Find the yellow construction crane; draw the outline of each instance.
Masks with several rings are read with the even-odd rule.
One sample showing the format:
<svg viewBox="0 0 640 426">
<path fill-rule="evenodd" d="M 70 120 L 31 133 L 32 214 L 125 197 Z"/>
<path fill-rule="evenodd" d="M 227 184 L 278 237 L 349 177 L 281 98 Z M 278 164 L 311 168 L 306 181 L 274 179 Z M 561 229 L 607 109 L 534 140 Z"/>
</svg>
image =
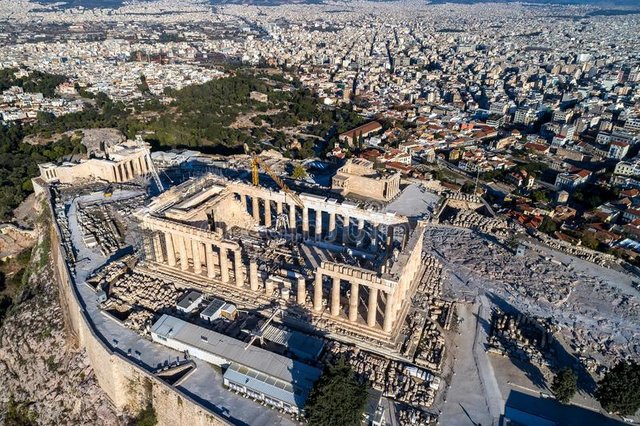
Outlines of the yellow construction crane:
<svg viewBox="0 0 640 426">
<path fill-rule="evenodd" d="M 276 183 L 286 194 L 292 198 L 296 205 L 297 205 L 301 208 L 305 208 L 303 201 L 290 189 L 287 186 L 281 178 L 273 172 L 273 170 L 253 152 L 250 153 L 252 161 L 251 169 L 252 173 L 252 182 L 254 186 L 259 186 L 259 169 L 262 168 Z"/>
</svg>

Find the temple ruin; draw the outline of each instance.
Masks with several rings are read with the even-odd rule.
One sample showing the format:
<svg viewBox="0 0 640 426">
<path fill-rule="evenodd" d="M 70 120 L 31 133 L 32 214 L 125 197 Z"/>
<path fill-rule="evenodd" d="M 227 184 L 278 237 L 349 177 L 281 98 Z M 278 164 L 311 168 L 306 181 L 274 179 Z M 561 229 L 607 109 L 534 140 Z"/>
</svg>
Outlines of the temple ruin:
<svg viewBox="0 0 640 426">
<path fill-rule="evenodd" d="M 343 334 L 393 347 L 410 305 L 410 300 L 421 275 L 424 226 L 421 222 L 411 224 L 407 217 L 370 208 L 365 210 L 352 201 L 305 193 L 297 194 L 304 207 L 297 204 L 290 194 L 223 178 L 210 174 L 186 182 L 160 194 L 147 206 L 137 211 L 136 215 L 144 232 L 144 251 L 148 269 L 189 282 L 192 286 L 233 299 L 233 293 L 250 294 L 256 308 L 283 299 L 300 318 L 329 333 Z"/>
</svg>

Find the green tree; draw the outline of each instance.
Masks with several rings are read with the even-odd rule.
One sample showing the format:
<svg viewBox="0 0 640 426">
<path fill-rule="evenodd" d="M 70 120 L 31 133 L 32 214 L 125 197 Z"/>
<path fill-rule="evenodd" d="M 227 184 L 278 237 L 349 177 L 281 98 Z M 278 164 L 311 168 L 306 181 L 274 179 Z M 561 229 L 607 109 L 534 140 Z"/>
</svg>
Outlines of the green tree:
<svg viewBox="0 0 640 426">
<path fill-rule="evenodd" d="M 312 390 L 305 407 L 305 412 L 310 426 L 350 426 L 360 424 L 367 399 L 367 384 L 359 382 L 350 366 L 341 358 L 337 364 L 326 366 L 322 376 Z"/>
<path fill-rule="evenodd" d="M 301 180 L 306 178 L 307 176 L 307 172 L 305 168 L 300 164 L 296 164 L 293 169 L 291 175 L 292 178 L 297 180 Z"/>
<path fill-rule="evenodd" d="M 462 192 L 468 194 L 473 194 L 476 187 L 474 182 L 470 181 L 465 181 L 461 189 Z"/>
<path fill-rule="evenodd" d="M 581 239 L 582 245 L 593 250 L 597 249 L 599 245 L 599 242 L 595 236 L 593 232 L 585 231 L 582 235 Z"/>
<path fill-rule="evenodd" d="M 539 202 L 548 203 L 550 200 L 548 196 L 545 191 L 539 190 L 537 190 L 532 192 L 531 197 L 534 201 Z"/>
<path fill-rule="evenodd" d="M 577 375 L 571 368 L 564 368 L 558 372 L 554 378 L 551 388 L 552 391 L 558 401 L 564 404 L 568 403 L 575 394 L 577 390 Z"/>
<path fill-rule="evenodd" d="M 598 388 L 596 392 L 596 397 L 601 404 L 603 408 L 609 412 L 624 415 L 633 415 L 640 407 L 640 365 L 634 362 L 620 362 L 605 374 L 604 378 L 598 383 Z"/>
<path fill-rule="evenodd" d="M 557 227 L 556 223 L 551 219 L 547 216 L 545 216 L 541 224 L 538 228 L 539 231 L 548 234 L 552 234 L 556 231 Z"/>
</svg>

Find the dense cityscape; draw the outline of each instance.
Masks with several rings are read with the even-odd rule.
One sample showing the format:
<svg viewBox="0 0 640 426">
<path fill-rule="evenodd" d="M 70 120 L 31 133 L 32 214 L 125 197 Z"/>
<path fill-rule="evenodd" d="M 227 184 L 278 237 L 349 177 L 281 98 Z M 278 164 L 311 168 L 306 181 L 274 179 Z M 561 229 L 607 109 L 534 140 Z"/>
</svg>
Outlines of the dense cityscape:
<svg viewBox="0 0 640 426">
<path fill-rule="evenodd" d="M 0 0 L 0 385 L 0 418 L 6 425 L 227 425 L 611 425 L 640 422 L 640 12 L 634 2 L 539 2 L 343 1 L 301 2 L 109 1 L 44 2 Z"/>
</svg>

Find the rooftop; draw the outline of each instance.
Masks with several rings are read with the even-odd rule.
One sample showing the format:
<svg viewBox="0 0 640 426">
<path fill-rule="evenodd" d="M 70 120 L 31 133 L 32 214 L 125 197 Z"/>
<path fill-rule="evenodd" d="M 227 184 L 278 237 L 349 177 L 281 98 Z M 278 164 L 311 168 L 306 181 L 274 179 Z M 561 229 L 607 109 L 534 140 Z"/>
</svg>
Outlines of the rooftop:
<svg viewBox="0 0 640 426">
<path fill-rule="evenodd" d="M 305 399 L 314 383 L 320 376 L 321 371 L 315 368 L 302 363 L 257 347 L 251 346 L 245 348 L 246 344 L 239 340 L 187 322 L 181 319 L 169 315 L 163 314 L 161 318 L 153 325 L 151 331 L 159 337 L 176 341 L 226 359 L 230 364 L 239 364 L 251 370 L 263 374 L 291 385 L 294 395 Z M 300 402 L 299 398 L 296 402 Z"/>
</svg>

